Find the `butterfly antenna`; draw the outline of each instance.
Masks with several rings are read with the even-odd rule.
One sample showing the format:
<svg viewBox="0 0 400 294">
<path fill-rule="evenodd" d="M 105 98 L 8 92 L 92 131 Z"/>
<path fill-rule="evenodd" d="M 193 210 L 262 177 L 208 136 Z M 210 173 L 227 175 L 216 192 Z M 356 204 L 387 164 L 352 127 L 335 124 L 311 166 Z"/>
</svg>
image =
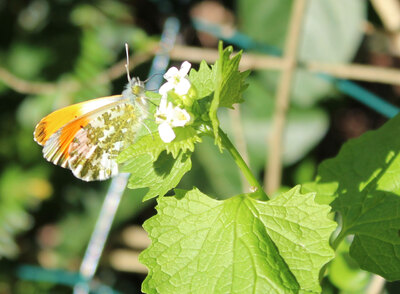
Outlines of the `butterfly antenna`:
<svg viewBox="0 0 400 294">
<path fill-rule="evenodd" d="M 160 89 L 147 89 L 147 91 L 152 92 L 156 92 Z"/>
<path fill-rule="evenodd" d="M 129 82 L 130 85 L 131 83 L 131 79 L 129 71 L 129 50 L 128 45 L 129 44 L 125 43 L 126 55 L 126 62 L 125 66 L 127 74 L 127 78 Z"/>
<path fill-rule="evenodd" d="M 157 73 L 153 74 L 144 81 L 144 83 L 146 83 L 151 79 L 156 76 L 160 75 L 164 75 L 161 73 Z"/>
</svg>

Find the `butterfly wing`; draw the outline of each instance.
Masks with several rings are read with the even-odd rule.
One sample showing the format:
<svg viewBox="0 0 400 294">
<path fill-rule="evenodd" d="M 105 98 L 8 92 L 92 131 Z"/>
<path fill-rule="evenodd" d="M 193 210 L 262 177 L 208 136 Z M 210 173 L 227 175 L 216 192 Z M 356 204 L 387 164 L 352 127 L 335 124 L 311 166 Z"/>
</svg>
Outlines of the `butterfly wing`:
<svg viewBox="0 0 400 294">
<path fill-rule="evenodd" d="M 112 103 L 123 99 L 123 95 L 117 95 L 113 96 L 110 96 L 98 98 L 75 104 L 71 105 L 55 111 L 51 113 L 42 119 L 37 125 L 34 132 L 34 140 L 40 145 L 44 146 L 48 139 L 56 132 L 67 123 L 95 110 Z M 86 121 L 82 118 L 81 122 L 83 125 Z"/>
<path fill-rule="evenodd" d="M 127 99 L 114 102 L 80 117 L 67 124 L 52 135 L 44 145 L 43 153 L 45 158 L 54 163 L 70 169 L 76 177 L 86 181 L 103 180 L 110 178 L 118 173 L 118 167 L 116 159 L 120 151 L 125 147 L 133 143 L 135 135 L 141 126 L 142 116 L 137 106 Z"/>
</svg>

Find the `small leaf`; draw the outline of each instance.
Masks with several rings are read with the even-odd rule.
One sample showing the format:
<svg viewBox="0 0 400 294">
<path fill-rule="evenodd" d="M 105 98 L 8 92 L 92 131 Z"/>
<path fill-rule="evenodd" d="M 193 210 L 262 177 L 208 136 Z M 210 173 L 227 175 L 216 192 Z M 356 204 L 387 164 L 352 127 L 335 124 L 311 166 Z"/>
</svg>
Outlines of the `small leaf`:
<svg viewBox="0 0 400 294">
<path fill-rule="evenodd" d="M 196 131 L 192 127 L 188 126 L 184 127 L 180 127 L 174 128 L 174 131 L 176 135 L 176 138 L 170 143 L 166 144 L 166 148 L 167 152 L 172 154 L 175 159 L 178 156 L 179 152 L 185 152 L 189 150 L 189 151 L 193 152 L 195 147 L 195 144 L 201 142 L 201 138 L 197 135 Z"/>
<path fill-rule="evenodd" d="M 313 194 L 301 195 L 297 187 L 268 202 L 257 201 L 246 195 L 239 195 L 224 201 L 219 201 L 209 198 L 196 189 L 190 191 L 176 190 L 176 196 L 159 198 L 157 208 L 158 214 L 145 222 L 144 226 L 152 240 L 152 245 L 140 255 L 140 259 L 149 269 L 149 274 L 142 286 L 142 291 L 149 293 L 266 293 L 274 292 L 295 293 L 302 291 L 320 291 L 318 276 L 321 267 L 333 257 L 333 252 L 329 245 L 329 237 L 336 224 L 327 218 L 329 206 L 315 204 Z"/>
<path fill-rule="evenodd" d="M 198 71 L 192 69 L 189 74 L 189 78 L 192 84 L 196 89 L 197 93 L 197 99 L 201 99 L 206 97 L 212 93 L 215 89 L 215 76 L 216 72 L 212 70 L 204 60 L 202 60 L 199 67 Z"/>
<path fill-rule="evenodd" d="M 219 121 L 217 115 L 217 111 L 219 107 L 233 107 L 233 104 L 242 102 L 242 92 L 248 87 L 244 80 L 248 76 L 249 72 L 240 73 L 238 69 L 241 56 L 241 52 L 231 58 L 230 57 L 234 49 L 230 46 L 223 49 L 222 46 L 222 42 L 219 43 L 219 57 L 212 70 L 216 72 L 215 77 L 215 90 L 213 99 L 210 106 L 209 115 L 214 133 L 215 143 L 219 146 L 220 150 L 222 149 L 221 140 L 218 133 L 219 125 Z"/>
<path fill-rule="evenodd" d="M 129 164 L 124 165 L 122 168 L 122 172 L 128 172 L 132 174 L 128 183 L 128 188 L 132 189 L 145 188 L 149 188 L 143 200 L 147 200 L 157 196 L 163 197 L 168 191 L 176 187 L 183 176 L 187 172 L 191 169 L 191 158 L 190 160 L 191 153 L 180 153 L 177 158 L 175 158 L 163 151 L 158 157 L 156 161 L 148 154 L 138 156 L 129 160 Z"/>
<path fill-rule="evenodd" d="M 158 195 L 163 196 L 171 189 L 175 188 L 185 173 L 191 169 L 191 161 L 190 157 L 194 148 L 194 144 L 202 140 L 197 136 L 195 130 L 189 126 L 184 128 L 174 128 L 177 136 L 171 143 L 166 143 L 162 141 L 157 133 L 143 137 L 120 153 L 118 157 L 121 172 L 125 172 L 132 173 L 127 187 L 132 189 L 143 188 L 150 188 L 143 199 L 147 200 Z"/>
</svg>

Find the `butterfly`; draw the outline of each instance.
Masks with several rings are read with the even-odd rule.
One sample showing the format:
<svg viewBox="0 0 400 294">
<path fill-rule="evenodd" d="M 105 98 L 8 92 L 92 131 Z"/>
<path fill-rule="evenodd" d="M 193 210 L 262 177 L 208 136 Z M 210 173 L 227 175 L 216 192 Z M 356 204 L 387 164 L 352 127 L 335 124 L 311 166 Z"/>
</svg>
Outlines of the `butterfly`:
<svg viewBox="0 0 400 294">
<path fill-rule="evenodd" d="M 128 83 L 121 95 L 114 95 L 90 100 L 65 107 L 51 113 L 42 119 L 37 125 L 34 132 L 34 140 L 43 147 L 43 155 L 46 160 L 65 168 L 69 168 L 76 177 L 85 181 L 104 180 L 118 174 L 118 166 L 116 159 L 121 150 L 133 143 L 139 130 L 148 114 L 144 83 L 137 78 L 130 79 L 128 72 Z"/>
</svg>

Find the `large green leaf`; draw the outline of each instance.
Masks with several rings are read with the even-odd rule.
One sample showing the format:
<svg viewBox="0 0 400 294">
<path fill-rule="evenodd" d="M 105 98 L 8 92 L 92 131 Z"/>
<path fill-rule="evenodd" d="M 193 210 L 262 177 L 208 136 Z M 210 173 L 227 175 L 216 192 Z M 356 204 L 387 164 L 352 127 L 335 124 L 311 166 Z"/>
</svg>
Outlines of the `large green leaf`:
<svg viewBox="0 0 400 294">
<path fill-rule="evenodd" d="M 329 237 L 336 225 L 326 217 L 330 208 L 325 205 L 319 205 L 314 202 L 314 194 L 300 194 L 298 186 L 288 192 L 282 194 L 268 202 L 258 201 L 244 194 L 222 201 L 213 200 L 196 189 L 191 191 L 177 190 L 175 197 L 158 198 L 157 215 L 145 222 L 144 226 L 152 240 L 152 245 L 140 255 L 140 259 L 150 270 L 142 288 L 145 293 L 294 293 L 310 291 L 320 291 L 318 274 L 322 266 L 333 258 L 333 252 L 329 245 Z"/>
<path fill-rule="evenodd" d="M 366 0 L 355 0 L 351 1 L 345 0 L 310 0 L 307 5 L 300 44 L 298 57 L 300 61 L 347 62 L 353 57 L 360 44 L 363 33 L 362 29 L 366 15 Z M 238 11 L 241 22 L 241 29 L 256 40 L 282 48 L 285 41 L 293 0 L 238 0 Z M 292 91 L 292 102 L 301 106 L 309 106 L 332 90 L 330 84 L 303 70 L 297 70 Z M 269 72 L 264 75 L 274 86 L 279 75 L 275 72 Z"/>
<path fill-rule="evenodd" d="M 361 268 L 379 274 L 389 280 L 400 280 L 400 239 L 399 235 L 400 229 L 400 158 L 399 154 L 400 146 L 400 116 L 397 116 L 378 130 L 368 132 L 359 138 L 350 141 L 344 145 L 336 157 L 322 163 L 319 169 L 316 188 L 322 191 L 325 201 L 331 197 L 333 209 L 341 214 L 343 223 L 341 237 L 351 234 L 356 235 L 349 251 L 352 257 L 358 262 Z"/>
</svg>

